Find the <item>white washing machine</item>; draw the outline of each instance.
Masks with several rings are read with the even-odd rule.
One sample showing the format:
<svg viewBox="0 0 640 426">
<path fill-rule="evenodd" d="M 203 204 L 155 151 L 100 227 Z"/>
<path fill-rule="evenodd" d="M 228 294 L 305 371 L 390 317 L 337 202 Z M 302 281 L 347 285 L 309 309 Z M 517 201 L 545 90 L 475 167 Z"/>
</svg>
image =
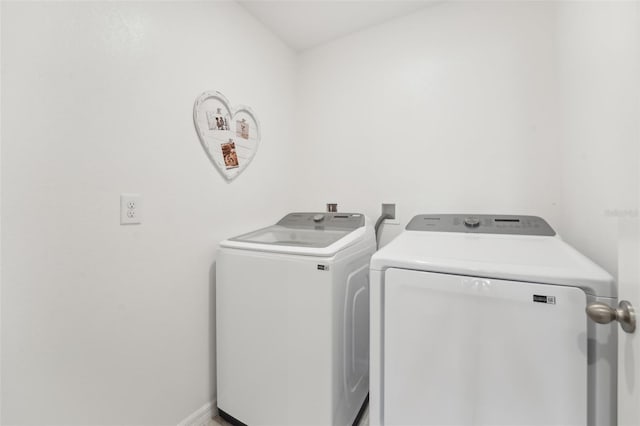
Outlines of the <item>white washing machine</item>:
<svg viewBox="0 0 640 426">
<path fill-rule="evenodd" d="M 598 301 L 617 306 L 617 298 L 613 277 L 560 239 L 542 218 L 529 216 L 510 216 L 420 215 L 413 218 L 403 233 L 373 256 L 371 263 L 371 359 L 370 420 L 372 425 L 616 425 L 617 326 L 596 324 L 585 315 L 586 304 Z"/>
<path fill-rule="evenodd" d="M 376 248 L 373 226 L 364 215 L 349 213 L 290 213 L 273 226 L 223 241 L 220 245 L 216 267 L 217 396 L 217 404 L 222 417 L 231 423 L 254 425 L 351 425 L 355 420 L 368 393 L 369 379 L 369 261 Z"/>
</svg>

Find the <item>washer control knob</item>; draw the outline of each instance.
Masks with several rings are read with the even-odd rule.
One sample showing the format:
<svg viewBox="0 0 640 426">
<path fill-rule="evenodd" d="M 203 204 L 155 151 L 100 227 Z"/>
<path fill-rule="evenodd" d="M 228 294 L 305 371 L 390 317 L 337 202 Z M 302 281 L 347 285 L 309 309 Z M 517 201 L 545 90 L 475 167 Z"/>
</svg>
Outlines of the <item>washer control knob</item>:
<svg viewBox="0 0 640 426">
<path fill-rule="evenodd" d="M 478 218 L 472 217 L 468 217 L 464 219 L 464 222 L 465 226 L 472 228 L 478 227 L 480 225 L 480 221 Z"/>
<path fill-rule="evenodd" d="M 314 223 L 315 222 L 321 222 L 325 217 L 325 215 L 323 214 L 317 214 L 313 216 Z"/>
</svg>

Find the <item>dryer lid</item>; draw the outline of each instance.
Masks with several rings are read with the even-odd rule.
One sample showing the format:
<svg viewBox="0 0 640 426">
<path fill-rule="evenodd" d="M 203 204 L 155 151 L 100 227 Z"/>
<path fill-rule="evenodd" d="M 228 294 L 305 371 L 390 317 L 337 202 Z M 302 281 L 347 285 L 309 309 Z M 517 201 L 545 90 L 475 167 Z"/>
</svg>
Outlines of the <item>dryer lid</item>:
<svg viewBox="0 0 640 426">
<path fill-rule="evenodd" d="M 564 285 L 582 288 L 586 293 L 601 297 L 617 297 L 616 287 L 612 276 L 557 236 L 452 232 L 429 232 L 407 230 L 373 256 L 370 269 L 383 271 L 389 268 L 397 268 L 471 276 L 547 284 Z"/>
</svg>

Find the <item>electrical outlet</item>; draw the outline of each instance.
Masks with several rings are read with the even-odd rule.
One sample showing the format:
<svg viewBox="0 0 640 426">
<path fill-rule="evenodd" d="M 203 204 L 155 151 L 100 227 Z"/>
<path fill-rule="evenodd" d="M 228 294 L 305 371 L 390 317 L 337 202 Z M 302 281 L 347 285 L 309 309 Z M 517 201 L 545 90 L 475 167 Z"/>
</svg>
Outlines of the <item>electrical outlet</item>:
<svg viewBox="0 0 640 426">
<path fill-rule="evenodd" d="M 131 224 L 141 224 L 141 218 L 140 209 L 141 205 L 140 200 L 140 194 L 123 193 L 120 197 L 120 225 Z"/>
<path fill-rule="evenodd" d="M 396 212 L 396 203 L 390 204 L 383 203 L 381 207 L 382 212 L 383 216 L 384 214 L 388 214 L 392 217 L 389 219 L 385 219 L 384 223 L 391 224 L 399 224 L 399 220 L 397 219 Z"/>
</svg>

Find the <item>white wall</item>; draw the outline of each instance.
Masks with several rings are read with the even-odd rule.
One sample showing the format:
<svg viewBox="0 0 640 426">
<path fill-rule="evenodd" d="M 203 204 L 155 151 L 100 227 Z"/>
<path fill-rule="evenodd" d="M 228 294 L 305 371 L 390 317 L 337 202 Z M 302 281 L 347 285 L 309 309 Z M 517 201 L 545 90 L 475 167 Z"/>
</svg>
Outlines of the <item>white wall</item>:
<svg viewBox="0 0 640 426">
<path fill-rule="evenodd" d="M 638 2 L 451 2 L 438 4 L 418 12 L 305 52 L 299 59 L 298 108 L 299 170 L 308 176 L 298 185 L 307 209 L 327 200 L 337 200 L 343 210 L 363 210 L 372 217 L 379 216 L 381 202 L 396 202 L 402 226 L 416 213 L 461 212 L 526 214 L 543 216 L 566 239 L 615 275 L 616 271 L 616 220 L 605 212 L 636 206 L 631 186 L 638 183 L 637 105 L 638 71 L 637 17 L 633 12 Z M 394 224 L 385 228 L 383 242 L 399 232 L 403 227 Z"/>
<path fill-rule="evenodd" d="M 458 212 L 531 214 L 543 216 L 557 227 L 559 217 L 558 152 L 553 26 L 554 9 L 549 3 L 497 2 L 450 2 L 438 4 L 411 15 L 355 34 L 301 54 L 299 66 L 298 85 L 300 151 L 300 167 L 307 175 L 299 190 L 308 209 L 326 200 L 337 200 L 342 210 L 363 210 L 374 219 L 380 214 L 380 202 L 396 202 L 402 226 L 387 226 L 383 240 L 399 232 L 412 216 L 419 213 Z"/>
<path fill-rule="evenodd" d="M 562 185 L 562 214 L 561 227 L 564 237 L 612 272 L 617 272 L 618 220 L 638 215 L 640 136 L 640 2 L 562 2 L 558 4 L 557 27 L 557 57 L 561 107 L 561 141 L 562 169 L 558 178 Z"/>
<path fill-rule="evenodd" d="M 0 424 L 2 424 L 2 378 L 1 374 L 2 358 L 2 285 L 2 247 L 1 243 L 2 227 L 1 213 L 0 216 Z M 2 117 L 2 84 L 0 83 L 0 213 L 2 209 L 2 199 L 1 195 L 2 181 L 1 141 Z M 2 57 L 2 32 L 1 30 L 2 14 L 3 7 L 0 1 L 0 58 Z M 2 65 L 0 59 L 0 82 L 2 79 Z"/>
<path fill-rule="evenodd" d="M 224 238 L 263 225 L 292 209 L 292 194 L 286 188 L 291 176 L 293 135 L 288 126 L 293 112 L 294 57 L 291 51 L 233 2 L 105 2 L 34 3 L 24 2 L 2 4 L 2 377 L 2 424 L 176 424 L 214 397 L 214 307 L 211 273 L 217 243 Z M 251 166 L 230 186 L 217 174 L 200 146 L 192 124 L 192 105 L 197 95 L 208 89 L 220 89 L 232 102 L 250 104 L 262 122 L 263 144 Z M 119 194 L 136 191 L 143 195 L 144 223 L 139 226 L 119 226 Z"/>
</svg>

